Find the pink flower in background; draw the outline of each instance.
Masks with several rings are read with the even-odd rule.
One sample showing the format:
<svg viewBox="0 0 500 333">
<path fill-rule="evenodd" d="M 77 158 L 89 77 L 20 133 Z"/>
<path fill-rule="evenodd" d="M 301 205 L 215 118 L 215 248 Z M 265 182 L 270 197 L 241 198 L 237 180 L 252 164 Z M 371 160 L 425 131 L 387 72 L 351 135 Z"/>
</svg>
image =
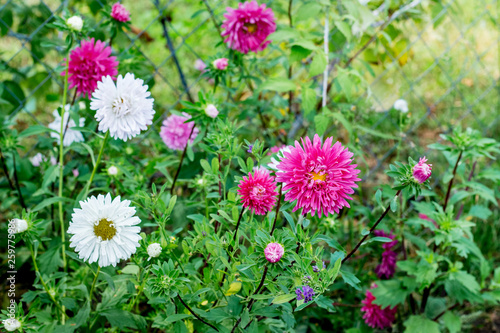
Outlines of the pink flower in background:
<svg viewBox="0 0 500 333">
<path fill-rule="evenodd" d="M 278 153 L 283 146 L 284 145 L 278 145 L 280 146 L 276 145 L 278 146 L 274 146 L 270 148 L 270 153 L 269 151 L 268 155 L 272 155 L 273 154 Z"/>
<path fill-rule="evenodd" d="M 394 275 L 396 266 L 397 258 L 397 253 L 391 250 L 399 241 L 395 240 L 395 236 L 391 231 L 390 235 L 386 234 L 383 230 L 375 230 L 374 235 L 378 237 L 385 237 L 390 238 L 394 241 L 383 243 L 382 246 L 385 250 L 382 255 L 381 263 L 374 269 L 378 277 L 381 278 L 385 277 L 387 279 L 391 278 Z"/>
<path fill-rule="evenodd" d="M 199 71 L 204 72 L 206 71 L 206 64 L 200 59 L 196 59 L 195 63 L 194 64 L 194 68 Z"/>
<path fill-rule="evenodd" d="M 267 260 L 272 263 L 276 263 L 280 260 L 284 253 L 284 249 L 282 245 L 278 243 L 269 243 L 265 249 L 264 252 L 266 260 Z"/>
<path fill-rule="evenodd" d="M 79 175 L 79 170 L 77 169 L 73 169 L 72 172 L 74 177 L 78 177 Z"/>
<path fill-rule="evenodd" d="M 382 309 L 380 305 L 375 304 L 372 302 L 376 299 L 370 291 L 371 290 L 366 290 L 366 298 L 361 303 L 365 305 L 361 309 L 362 312 L 364 312 L 363 318 L 368 326 L 375 328 L 377 327 L 381 329 L 387 328 L 391 326 L 395 319 L 395 315 L 397 310 L 395 306 L 392 310 L 389 306 L 383 309 Z M 372 288 L 376 287 L 375 283 Z"/>
<path fill-rule="evenodd" d="M 221 35 L 227 38 L 223 41 L 231 48 L 247 55 L 248 51 L 257 52 L 264 50 L 271 41 L 266 39 L 272 33 L 276 31 L 276 25 L 273 11 L 264 4 L 260 5 L 255 1 L 239 3 L 238 8 L 234 9 L 229 7 L 225 9 L 228 11 L 224 14 L 225 20 L 222 25 L 224 31 Z"/>
<path fill-rule="evenodd" d="M 227 68 L 228 64 L 228 59 L 226 58 L 220 58 L 213 61 L 213 63 L 214 67 L 219 70 L 225 70 Z"/>
<path fill-rule="evenodd" d="M 420 213 L 419 212 L 418 217 L 421 219 L 432 222 L 436 228 L 440 228 L 439 227 L 436 221 L 430 218 L 427 215 Z"/>
<path fill-rule="evenodd" d="M 293 212 L 301 208 L 304 215 L 310 212 L 313 217 L 316 213 L 320 217 L 334 212 L 338 213 L 343 206 L 350 207 L 346 199 L 353 199 L 348 195 L 354 193 L 353 188 L 359 187 L 354 183 L 360 180 L 357 176 L 360 170 L 356 169 L 357 164 L 351 164 L 353 154 L 338 141 L 332 146 L 333 138 L 327 138 L 323 144 L 319 136 L 315 135 L 312 143 L 308 137 L 301 139 L 302 145 L 296 140 L 294 146 L 288 146 L 289 152 L 285 151 L 277 167 L 277 181 L 283 183 L 283 191 L 288 191 L 285 195 L 285 201 L 290 201 L 298 200 Z"/>
<path fill-rule="evenodd" d="M 101 78 L 108 75 L 115 78 L 118 73 L 117 67 L 118 63 L 115 56 L 110 56 L 112 49 L 103 42 L 98 40 L 94 44 L 94 37 L 87 41 L 82 41 L 81 46 L 71 51 L 69 58 L 69 89 L 76 87 L 77 91 L 80 96 L 86 96 L 90 98 L 97 86 L 97 82 L 101 81 Z M 60 75 L 65 75 L 65 71 Z"/>
<path fill-rule="evenodd" d="M 248 207 L 253 212 L 258 215 L 264 215 L 273 208 L 277 200 L 276 196 L 278 194 L 276 190 L 277 185 L 275 181 L 274 177 L 270 176 L 269 172 L 258 169 L 251 173 L 246 177 L 244 176 L 239 185 L 238 193 L 242 196 L 241 200 L 243 207 Z"/>
<path fill-rule="evenodd" d="M 117 2 L 112 6 L 112 10 L 111 15 L 115 20 L 122 22 L 126 22 L 130 21 L 130 13 L 124 6 Z"/>
<path fill-rule="evenodd" d="M 183 111 L 182 116 L 173 114 L 164 120 L 163 124 L 160 130 L 160 135 L 164 142 L 170 149 L 182 151 L 186 147 L 188 140 L 192 143 L 196 137 L 199 133 L 199 131 L 194 122 L 186 122 L 192 117 L 188 114 Z"/>
<path fill-rule="evenodd" d="M 422 184 L 423 183 L 431 176 L 432 170 L 432 164 L 426 164 L 427 160 L 424 155 L 424 157 L 420 158 L 418 163 L 413 167 L 413 176 L 416 181 Z"/>
</svg>

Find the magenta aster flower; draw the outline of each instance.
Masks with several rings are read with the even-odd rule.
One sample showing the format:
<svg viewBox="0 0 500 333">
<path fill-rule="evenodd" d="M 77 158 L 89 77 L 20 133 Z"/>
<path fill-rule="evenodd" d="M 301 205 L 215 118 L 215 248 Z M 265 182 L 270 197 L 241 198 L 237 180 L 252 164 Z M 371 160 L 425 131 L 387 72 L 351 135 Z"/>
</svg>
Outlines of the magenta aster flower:
<svg viewBox="0 0 500 333">
<path fill-rule="evenodd" d="M 222 25 L 224 31 L 221 35 L 227 37 L 224 41 L 230 48 L 246 54 L 250 51 L 257 52 L 264 50 L 271 41 L 266 39 L 272 33 L 276 31 L 276 25 L 273 11 L 264 4 L 260 5 L 255 0 L 250 2 L 240 3 L 237 9 L 226 7 L 227 13 L 224 14 L 225 20 Z"/>
<path fill-rule="evenodd" d="M 276 263 L 280 260 L 284 253 L 284 249 L 282 245 L 278 243 L 269 243 L 265 249 L 264 252 L 266 260 L 267 260 L 272 263 Z"/>
<path fill-rule="evenodd" d="M 275 179 L 268 172 L 258 169 L 253 172 L 249 173 L 248 177 L 244 176 L 239 185 L 238 193 L 242 196 L 241 200 L 243 207 L 248 207 L 253 212 L 258 215 L 264 215 L 273 208 L 277 200 L 276 196 L 278 194 L 276 190 L 277 186 Z"/>
<path fill-rule="evenodd" d="M 81 46 L 72 50 L 69 56 L 69 79 L 70 89 L 76 86 L 77 91 L 80 96 L 88 96 L 89 98 L 96 88 L 99 81 L 105 76 L 111 76 L 114 80 L 118 72 L 117 68 L 118 62 L 114 56 L 110 56 L 112 49 L 103 42 L 98 40 L 94 44 L 94 37 L 87 41 L 82 41 Z M 64 76 L 66 72 L 60 74 Z"/>
<path fill-rule="evenodd" d="M 343 206 L 350 207 L 346 199 L 353 199 L 348 195 L 354 193 L 353 188 L 359 187 L 354 183 L 360 180 L 356 175 L 361 171 L 356 168 L 357 164 L 351 164 L 353 154 L 338 141 L 332 146 L 333 137 L 327 138 L 323 144 L 319 136 L 315 135 L 312 143 L 308 137 L 301 139 L 302 147 L 298 141 L 295 141 L 295 146 L 288 146 L 290 152 L 284 151 L 282 158 L 277 166 L 277 181 L 283 183 L 283 191 L 288 191 L 285 195 L 285 201 L 298 200 L 293 212 L 301 208 L 304 215 L 310 212 L 314 216 L 316 212 L 319 217 L 334 212 L 338 213 Z"/>
<path fill-rule="evenodd" d="M 380 264 L 375 268 L 375 272 L 379 278 L 384 278 L 388 279 L 392 277 L 394 275 L 396 266 L 397 258 L 397 253 L 391 250 L 385 250 L 382 254 L 382 259 Z"/>
<path fill-rule="evenodd" d="M 376 230 L 373 232 L 375 236 L 380 237 L 384 237 L 392 239 L 392 241 L 390 242 L 382 243 L 382 247 L 386 250 L 389 250 L 398 243 L 398 240 L 395 240 L 395 236 L 392 232 L 389 234 L 388 234 L 382 230 Z"/>
<path fill-rule="evenodd" d="M 163 124 L 160 130 L 160 135 L 165 144 L 171 149 L 176 150 L 182 151 L 186 147 L 188 140 L 192 143 L 196 137 L 199 133 L 198 129 L 193 122 L 186 122 L 192 117 L 188 114 L 183 111 L 182 116 L 173 114 L 164 120 Z"/>
<path fill-rule="evenodd" d="M 130 21 L 130 13 L 124 6 L 117 2 L 112 6 L 112 10 L 111 14 L 112 18 L 120 22 L 126 22 Z"/>
<path fill-rule="evenodd" d="M 424 155 L 424 157 L 420 158 L 418 163 L 413 167 L 413 176 L 415 180 L 421 184 L 425 182 L 431 175 L 432 171 L 432 164 L 426 164 L 427 160 Z"/>
<path fill-rule="evenodd" d="M 366 290 L 366 298 L 361 303 L 365 305 L 361 309 L 362 312 L 364 312 L 363 318 L 368 326 L 374 328 L 379 327 L 377 328 L 383 329 L 391 326 L 395 319 L 396 307 L 392 309 L 389 307 L 382 309 L 380 305 L 375 304 L 372 302 L 376 299 L 370 291 L 371 290 Z M 373 288 L 377 286 L 374 283 L 372 287 Z"/>
</svg>

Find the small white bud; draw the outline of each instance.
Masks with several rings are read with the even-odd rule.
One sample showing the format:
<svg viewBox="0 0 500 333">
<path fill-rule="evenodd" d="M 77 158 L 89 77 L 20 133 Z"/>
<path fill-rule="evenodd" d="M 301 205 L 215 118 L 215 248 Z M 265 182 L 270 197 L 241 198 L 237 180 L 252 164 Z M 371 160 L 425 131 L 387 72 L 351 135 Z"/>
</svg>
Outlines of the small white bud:
<svg viewBox="0 0 500 333">
<path fill-rule="evenodd" d="M 399 99 L 397 100 L 396 100 L 393 107 L 394 107 L 394 109 L 399 111 L 403 113 L 407 113 L 409 110 L 407 101 L 403 99 Z"/>
<path fill-rule="evenodd" d="M 13 230 L 15 234 L 21 233 L 27 230 L 28 228 L 28 224 L 26 220 L 22 219 L 14 218 L 16 219 L 12 219 L 9 223 L 9 227 Z M 10 226 L 14 225 L 13 226 L 13 227 Z"/>
<path fill-rule="evenodd" d="M 67 19 L 66 24 L 72 29 L 76 31 L 81 31 L 83 26 L 83 21 L 81 17 L 76 15 Z"/>
<path fill-rule="evenodd" d="M 4 320 L 3 323 L 6 330 L 11 332 L 14 331 L 19 330 L 17 329 L 21 328 L 21 324 L 17 319 L 13 318 L 11 318 Z"/>
<path fill-rule="evenodd" d="M 205 112 L 207 115 L 208 116 L 212 118 L 216 118 L 219 112 L 216 107 L 212 104 L 210 104 L 205 108 Z"/>
<path fill-rule="evenodd" d="M 107 171 L 109 176 L 114 176 L 118 174 L 118 168 L 116 166 L 113 166 L 109 167 Z"/>
<path fill-rule="evenodd" d="M 162 248 L 160 244 L 158 243 L 153 243 L 149 245 L 147 249 L 147 252 L 150 258 L 148 259 L 157 257 L 161 254 Z"/>
</svg>

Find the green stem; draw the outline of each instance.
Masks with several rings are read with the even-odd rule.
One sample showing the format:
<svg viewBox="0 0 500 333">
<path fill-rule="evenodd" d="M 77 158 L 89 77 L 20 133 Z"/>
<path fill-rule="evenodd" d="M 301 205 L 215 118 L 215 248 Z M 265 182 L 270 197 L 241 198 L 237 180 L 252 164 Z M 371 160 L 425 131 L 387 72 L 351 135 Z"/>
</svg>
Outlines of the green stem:
<svg viewBox="0 0 500 333">
<path fill-rule="evenodd" d="M 105 134 L 99 153 L 90 178 L 87 184 L 85 192 L 84 198 L 86 198 L 90 189 L 91 184 L 94 178 L 96 172 L 101 160 L 105 145 L 106 142 L 109 136 L 109 132 L 108 130 Z"/>
<path fill-rule="evenodd" d="M 39 278 L 42 285 L 47 293 L 49 297 L 62 314 L 62 318 L 64 318 L 64 307 L 60 307 L 62 306 L 56 301 L 54 297 L 51 293 L 41 274 L 37 265 L 35 256 L 34 251 L 32 245 L 28 242 L 27 244 L 30 251 L 33 262 L 34 267 L 37 277 Z"/>
<path fill-rule="evenodd" d="M 64 119 L 66 108 L 67 95 L 68 89 L 69 67 L 69 54 L 66 58 L 66 70 L 64 80 L 63 96 L 62 103 L 61 118 L 59 151 L 59 181 L 58 196 L 61 198 L 63 195 L 63 188 L 64 152 L 64 147 L 63 143 L 64 139 Z M 58 205 L 62 246 L 62 252 L 63 268 L 66 273 L 67 270 L 67 264 L 65 248 L 65 237 L 64 214 L 62 201 L 59 201 Z M 62 318 L 62 322 L 64 325 L 65 321 L 64 307 L 63 305 Z M 69 124 L 69 118 L 68 121 Z"/>
<path fill-rule="evenodd" d="M 91 300 L 93 292 L 94 291 L 98 276 L 100 272 L 100 266 L 98 266 L 98 268 L 95 274 L 95 276 L 90 290 L 89 297 Z"/>
</svg>

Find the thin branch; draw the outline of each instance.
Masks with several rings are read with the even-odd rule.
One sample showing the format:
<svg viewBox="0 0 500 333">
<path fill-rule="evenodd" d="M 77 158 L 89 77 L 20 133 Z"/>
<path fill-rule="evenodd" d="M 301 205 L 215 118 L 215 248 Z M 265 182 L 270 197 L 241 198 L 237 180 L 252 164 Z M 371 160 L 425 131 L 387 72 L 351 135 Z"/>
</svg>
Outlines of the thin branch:
<svg viewBox="0 0 500 333">
<path fill-rule="evenodd" d="M 172 196 L 175 186 L 175 184 L 177 180 L 183 161 L 184 157 L 185 157 L 189 142 L 194 131 L 195 126 L 194 122 L 193 125 L 185 147 L 182 153 L 178 167 L 175 175 L 173 181 L 172 186 L 170 192 Z"/>
<path fill-rule="evenodd" d="M 342 260 L 342 264 L 344 264 L 357 250 L 370 234 L 375 230 L 378 225 L 383 219 L 387 214 L 390 209 L 390 202 L 389 204 L 383 213 L 377 221 L 372 227 L 369 231 L 358 243 L 348 255 Z M 397 198 L 401 192 L 401 190 L 400 190 L 396 193 L 395 198 Z M 393 198 L 391 201 L 394 200 Z"/>
<path fill-rule="evenodd" d="M 448 185 L 447 193 L 445 199 L 445 201 L 443 207 L 443 211 L 446 211 L 450 195 L 452 186 L 456 175 L 457 168 L 462 156 L 463 152 L 464 151 L 460 151 L 460 153 L 457 159 L 457 161 L 454 167 L 453 171 L 453 175 Z"/>
<path fill-rule="evenodd" d="M 176 67 L 178 71 L 181 82 L 188 98 L 192 102 L 194 101 L 190 93 L 186 80 L 179 62 L 171 39 L 168 32 L 166 19 L 163 14 L 163 10 L 160 9 L 158 0 L 156 0 L 155 3 L 161 17 L 160 20 L 163 30 L 163 34 L 166 40 L 168 49 L 170 51 Z"/>
<path fill-rule="evenodd" d="M 0 158 L 2 165 L 2 167 L 8 181 L 9 185 L 12 191 L 13 190 L 15 189 L 11 179 L 9 173 L 5 160 L 5 159 L 0 147 Z"/>
<path fill-rule="evenodd" d="M 23 196 L 20 188 L 19 181 L 17 175 L 15 154 L 13 151 L 12 155 L 13 159 L 13 167 L 14 171 L 13 176 L 14 174 L 14 181 L 17 189 L 20 205 L 25 209 L 27 209 L 27 207 L 25 204 Z"/>
<path fill-rule="evenodd" d="M 177 297 L 179 300 L 185 307 L 189 312 L 199 320 L 206 325 L 210 327 L 216 331 L 219 332 L 219 331 L 216 327 L 209 323 L 204 320 L 195 313 L 183 300 L 180 295 L 179 293 L 177 296 Z"/>
<path fill-rule="evenodd" d="M 274 220 L 270 234 L 272 236 L 275 229 L 276 224 L 279 213 L 280 208 L 281 204 L 282 192 L 282 183 L 280 186 L 280 192 L 278 200 L 277 209 L 276 207 L 276 212 Z"/>
</svg>

